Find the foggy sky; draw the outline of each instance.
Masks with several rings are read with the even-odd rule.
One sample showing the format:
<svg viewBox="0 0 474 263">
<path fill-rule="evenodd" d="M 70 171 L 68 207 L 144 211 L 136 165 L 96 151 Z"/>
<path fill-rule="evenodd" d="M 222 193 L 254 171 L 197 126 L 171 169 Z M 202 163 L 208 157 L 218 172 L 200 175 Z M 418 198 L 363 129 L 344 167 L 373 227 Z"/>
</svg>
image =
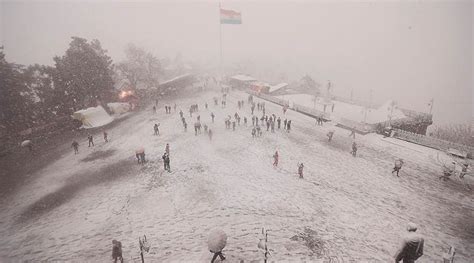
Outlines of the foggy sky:
<svg viewBox="0 0 474 263">
<path fill-rule="evenodd" d="M 417 110 L 428 111 L 427 104 L 431 98 L 435 98 L 434 119 L 439 124 L 472 121 L 474 112 L 473 83 L 474 5 L 472 1 L 456 1 L 434 2 L 430 1 L 336 2 L 255 2 L 222 1 L 222 7 L 242 12 L 243 25 L 222 25 L 223 63 L 228 66 L 245 65 L 260 73 L 258 77 L 280 75 L 282 80 L 296 80 L 304 74 L 310 74 L 315 80 L 324 83 L 331 80 L 335 94 L 348 97 L 353 89 L 355 99 L 369 100 L 369 90 L 373 90 L 373 101 L 381 103 L 388 99 L 396 99 L 401 106 Z M 179 52 L 187 59 L 201 63 L 211 63 L 215 66 L 219 60 L 219 23 L 218 2 L 100 2 L 0 2 L 0 40 L 9 61 L 24 64 L 53 64 L 52 56 L 64 54 L 72 35 L 92 39 L 98 39 L 116 62 L 124 58 L 123 48 L 131 42 L 150 50 L 159 57 L 174 57 Z"/>
</svg>

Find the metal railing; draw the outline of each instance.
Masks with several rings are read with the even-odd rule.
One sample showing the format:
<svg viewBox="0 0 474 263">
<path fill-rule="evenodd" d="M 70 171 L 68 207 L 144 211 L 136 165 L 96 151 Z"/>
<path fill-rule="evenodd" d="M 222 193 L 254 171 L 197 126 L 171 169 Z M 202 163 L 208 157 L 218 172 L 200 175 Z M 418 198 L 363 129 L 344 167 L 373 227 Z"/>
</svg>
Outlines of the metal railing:
<svg viewBox="0 0 474 263">
<path fill-rule="evenodd" d="M 474 147 L 444 140 L 424 135 L 419 134 L 398 129 L 394 129 L 394 136 L 395 138 L 407 141 L 425 146 L 445 151 L 451 148 L 459 150 L 470 154 L 474 154 Z"/>
</svg>

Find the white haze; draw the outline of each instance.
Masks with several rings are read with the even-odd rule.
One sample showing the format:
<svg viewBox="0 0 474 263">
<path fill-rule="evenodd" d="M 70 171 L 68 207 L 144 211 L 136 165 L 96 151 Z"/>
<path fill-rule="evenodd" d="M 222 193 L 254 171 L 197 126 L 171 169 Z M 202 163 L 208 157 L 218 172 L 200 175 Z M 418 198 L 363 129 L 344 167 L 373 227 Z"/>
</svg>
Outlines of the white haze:
<svg viewBox="0 0 474 263">
<path fill-rule="evenodd" d="M 226 68 L 234 68 L 253 73 L 265 80 L 294 80 L 308 73 L 321 83 L 331 80 L 336 94 L 349 97 L 352 88 L 355 98 L 368 100 L 369 90 L 373 90 L 373 101 L 381 103 L 388 99 L 395 99 L 404 107 L 424 111 L 428 110 L 427 104 L 431 98 L 435 98 L 434 119 L 437 124 L 468 122 L 473 120 L 473 37 L 473 1 L 455 1 L 433 2 L 428 1 L 352 2 L 253 2 L 222 1 L 222 7 L 242 11 L 243 25 L 222 25 L 223 61 Z M 218 2 L 84 2 L 56 2 L 0 2 L 0 40 L 9 61 L 24 64 L 53 64 L 52 56 L 64 54 L 72 35 L 99 40 L 116 62 L 124 58 L 123 48 L 129 43 L 134 43 L 152 51 L 159 57 L 173 57 L 180 52 L 185 59 L 214 67 L 219 63 L 219 25 Z"/>
</svg>

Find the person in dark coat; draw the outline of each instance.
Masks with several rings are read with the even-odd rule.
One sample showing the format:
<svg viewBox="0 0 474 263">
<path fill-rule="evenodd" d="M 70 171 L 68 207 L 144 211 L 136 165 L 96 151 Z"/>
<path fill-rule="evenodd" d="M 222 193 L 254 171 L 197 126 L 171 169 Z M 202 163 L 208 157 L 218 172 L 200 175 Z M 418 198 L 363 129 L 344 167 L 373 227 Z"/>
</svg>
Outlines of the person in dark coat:
<svg viewBox="0 0 474 263">
<path fill-rule="evenodd" d="M 211 263 L 215 263 L 214 262 L 217 258 L 219 255 L 219 259 L 220 257 L 221 261 L 224 261 L 226 258 L 223 256 L 222 251 L 214 252 L 215 251 L 211 251 L 209 252 L 214 253 L 213 257 L 211 261 Z"/>
<path fill-rule="evenodd" d="M 94 146 L 93 137 L 90 133 L 88 136 L 88 147 L 91 147 L 91 145 Z"/>
<path fill-rule="evenodd" d="M 298 170 L 299 178 L 301 178 L 302 180 L 303 176 L 303 171 L 304 167 L 303 163 L 299 164 L 298 165 Z"/>
<path fill-rule="evenodd" d="M 353 142 L 352 145 L 352 149 L 351 154 L 354 156 L 352 157 L 356 157 L 357 150 L 357 146 L 356 142 Z"/>
<path fill-rule="evenodd" d="M 401 261 L 404 263 L 414 263 L 419 258 L 423 255 L 424 239 L 422 236 L 416 233 L 417 228 L 416 224 L 410 222 L 407 227 L 407 233 L 403 236 L 402 241 L 394 257 L 396 263 Z"/>
<path fill-rule="evenodd" d="M 103 137 L 105 142 L 107 143 L 108 141 L 108 133 L 105 131 L 103 131 Z"/>
<path fill-rule="evenodd" d="M 113 240 L 112 243 L 113 247 L 112 248 L 112 258 L 114 261 L 114 263 L 115 263 L 119 260 L 122 263 L 123 263 L 122 249 L 122 245 L 121 242 L 117 241 L 118 240 Z"/>
<path fill-rule="evenodd" d="M 278 117 L 277 122 L 277 128 L 280 129 L 281 123 L 281 119 L 282 118 Z"/>
<path fill-rule="evenodd" d="M 72 146 L 74 149 L 75 154 L 78 154 L 79 153 L 78 150 L 79 145 L 77 141 L 74 140 L 72 143 Z"/>
<path fill-rule="evenodd" d="M 164 162 L 164 170 L 168 171 L 169 173 L 170 171 L 170 160 L 169 155 L 165 152 L 162 157 L 162 158 Z"/>
</svg>

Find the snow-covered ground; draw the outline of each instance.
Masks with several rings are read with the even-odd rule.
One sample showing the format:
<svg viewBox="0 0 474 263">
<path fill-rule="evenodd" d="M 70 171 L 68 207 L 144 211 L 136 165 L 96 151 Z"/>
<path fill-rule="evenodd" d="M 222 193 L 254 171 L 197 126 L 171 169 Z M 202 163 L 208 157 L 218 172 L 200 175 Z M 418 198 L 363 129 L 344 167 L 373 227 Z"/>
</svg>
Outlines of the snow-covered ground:
<svg viewBox="0 0 474 263">
<path fill-rule="evenodd" d="M 267 102 L 267 112 L 292 120 L 291 134 L 279 129 L 274 133 L 264 131 L 263 137 L 252 139 L 249 106 L 239 111 L 236 106 L 237 99 L 246 100 L 247 94 L 231 93 L 225 110 L 214 105 L 211 98 L 217 94 L 209 93 L 175 101 L 185 114 L 189 131 L 184 132 L 177 112 L 165 115 L 162 103 L 157 114 L 153 114 L 151 108 L 132 116 L 108 132 L 110 141 L 106 143 L 96 134 L 96 147 L 87 148 L 86 138 L 81 138 L 80 154 L 74 155 L 72 150 L 43 169 L 30 175 L 34 180 L 0 202 L 0 261 L 45 261 L 107 262 L 110 258 L 113 238 L 122 242 L 126 262 L 139 262 L 138 237 L 145 234 L 151 245 L 150 253 L 145 255 L 146 262 L 209 262 L 212 255 L 207 249 L 207 236 L 212 228 L 222 228 L 228 234 L 228 243 L 224 252 L 229 262 L 262 260 L 263 255 L 256 249 L 261 227 L 269 229 L 268 244 L 272 261 L 327 261 L 331 258 L 340 262 L 389 262 L 409 221 L 417 222 L 420 233 L 425 236 L 425 254 L 418 262 L 440 262 L 442 253 L 452 245 L 457 249 L 456 262 L 471 262 L 474 257 L 474 194 L 464 188 L 464 183 L 455 178 L 446 182 L 437 179 L 442 170 L 435 162 L 437 151 L 372 134 L 356 137 L 360 150 L 356 159 L 349 154 L 351 142 L 347 131 L 333 127 L 315 125 L 313 119 L 292 111 L 283 117 L 281 107 Z M 188 109 L 193 103 L 199 103 L 201 119 L 215 132 L 211 142 L 204 133 L 195 137 Z M 250 120 L 247 128 L 242 124 L 234 131 L 225 129 L 224 118 L 236 112 Z M 161 159 L 166 143 L 170 143 L 171 173 L 164 172 Z M 134 159 L 135 149 L 144 146 L 149 162 L 139 166 Z M 395 158 L 402 158 L 406 161 L 399 178 L 390 174 Z M 305 178 L 300 180 L 296 174 L 298 161 L 305 163 Z M 276 149 L 280 152 L 279 168 L 272 167 L 272 156 Z M 328 143 L 325 135 L 328 129 L 336 129 L 333 141 Z M 153 136 L 154 122 L 160 122 L 160 136 Z M 211 124 L 210 111 L 216 115 L 216 122 Z M 209 110 L 204 109 L 204 101 L 209 103 Z"/>
<path fill-rule="evenodd" d="M 286 95 L 276 96 L 278 98 L 289 101 L 291 106 L 294 103 L 321 111 L 323 111 L 331 113 L 331 119 L 345 118 L 357 122 L 364 122 L 370 124 L 374 124 L 388 121 L 391 115 L 393 120 L 405 118 L 405 116 L 396 106 L 391 109 L 391 105 L 392 101 L 388 101 L 377 109 L 367 109 L 364 107 L 357 105 L 334 100 L 328 102 L 325 110 L 323 98 L 319 97 L 316 101 L 314 96 L 306 94 L 292 94 L 290 95 Z M 334 111 L 332 108 L 332 104 L 334 104 Z"/>
</svg>

